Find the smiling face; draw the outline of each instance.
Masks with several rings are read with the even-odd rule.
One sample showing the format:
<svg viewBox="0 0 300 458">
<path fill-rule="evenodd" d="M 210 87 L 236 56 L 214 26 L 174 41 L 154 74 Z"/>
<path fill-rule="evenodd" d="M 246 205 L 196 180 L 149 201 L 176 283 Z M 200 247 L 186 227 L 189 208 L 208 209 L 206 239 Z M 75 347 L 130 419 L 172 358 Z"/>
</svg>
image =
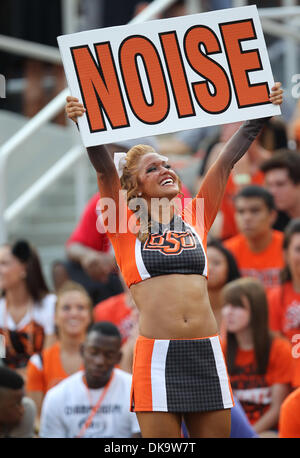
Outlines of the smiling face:
<svg viewBox="0 0 300 458">
<path fill-rule="evenodd" d="M 11 248 L 8 246 L 2 246 L 0 249 L 0 289 L 7 290 L 15 287 L 19 284 L 23 282 L 26 276 L 26 269 L 25 265 L 20 262 L 11 252 Z"/>
<path fill-rule="evenodd" d="M 69 336 L 79 336 L 85 333 L 87 328 L 91 321 L 91 311 L 88 299 L 85 295 L 78 291 L 73 291 L 63 292 L 59 297 L 56 309 L 55 322 L 59 332 Z"/>
<path fill-rule="evenodd" d="M 171 168 L 167 161 L 167 158 L 154 152 L 146 154 L 140 158 L 137 175 L 138 184 L 139 191 L 144 199 L 148 200 L 152 198 L 167 198 L 170 200 L 177 196 L 180 191 L 179 184 L 179 180 L 177 175 Z"/>
</svg>

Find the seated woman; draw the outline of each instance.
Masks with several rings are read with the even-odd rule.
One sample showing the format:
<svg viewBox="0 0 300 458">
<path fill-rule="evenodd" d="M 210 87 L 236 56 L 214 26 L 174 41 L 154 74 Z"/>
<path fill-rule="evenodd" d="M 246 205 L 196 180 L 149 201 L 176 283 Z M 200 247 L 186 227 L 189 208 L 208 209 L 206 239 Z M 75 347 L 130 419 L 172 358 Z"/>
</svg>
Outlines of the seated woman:
<svg viewBox="0 0 300 458">
<path fill-rule="evenodd" d="M 207 245 L 207 254 L 209 269 L 208 281 L 207 283 L 210 302 L 217 324 L 220 336 L 225 337 L 226 330 L 222 324 L 222 313 L 223 301 L 222 294 L 224 286 L 232 281 L 241 277 L 237 264 L 233 256 L 223 245 L 220 241 L 214 239 L 210 239 Z M 235 404 L 231 411 L 231 429 L 230 438 L 253 438 L 257 436 L 250 424 L 248 419 L 243 409 L 238 400 L 234 397 Z"/>
<path fill-rule="evenodd" d="M 7 244 L 0 246 L 0 292 L 2 291 L 0 298 L 0 334 L 4 335 L 6 347 L 6 356 L 3 362 L 11 368 L 17 370 L 25 379 L 27 362 L 35 352 L 39 352 L 53 343 L 55 339 L 54 322 L 54 313 L 56 296 L 50 293 L 44 278 L 38 255 L 33 247 L 26 241 L 19 240 L 12 245 Z"/>
<path fill-rule="evenodd" d="M 283 247 L 284 253 L 285 265 L 280 276 L 280 285 L 273 288 L 268 291 L 269 319 L 271 329 L 289 339 L 294 346 L 294 351 L 298 353 L 294 359 L 294 374 L 292 383 L 293 387 L 300 387 L 300 367 L 299 350 L 300 328 L 300 266 L 299 262 L 300 244 L 300 217 L 290 221 L 284 232 Z"/>
<path fill-rule="evenodd" d="M 33 355 L 28 363 L 26 389 L 27 395 L 35 401 L 39 417 L 43 399 L 47 391 L 59 382 L 82 368 L 82 360 L 80 352 L 80 348 L 81 344 L 84 340 L 87 328 L 92 323 L 92 305 L 91 300 L 84 288 L 80 285 L 72 282 L 66 282 L 58 292 L 55 314 L 55 319 L 58 341 L 52 346 L 39 353 Z"/>
<path fill-rule="evenodd" d="M 256 279 L 246 277 L 234 281 L 225 286 L 223 293 L 223 317 L 227 332 L 224 347 L 229 375 L 233 392 L 241 404 L 247 416 L 255 431 L 260 434 L 277 429 L 280 409 L 282 402 L 289 393 L 292 376 L 292 360 L 291 345 L 287 339 L 273 336 L 268 327 L 268 307 L 264 286 Z"/>
</svg>

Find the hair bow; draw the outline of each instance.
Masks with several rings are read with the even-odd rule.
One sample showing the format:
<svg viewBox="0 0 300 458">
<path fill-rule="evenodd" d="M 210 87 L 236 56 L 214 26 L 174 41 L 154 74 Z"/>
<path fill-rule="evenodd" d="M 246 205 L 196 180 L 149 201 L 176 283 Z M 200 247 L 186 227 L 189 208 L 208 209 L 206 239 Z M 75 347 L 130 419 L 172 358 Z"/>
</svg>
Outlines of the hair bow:
<svg viewBox="0 0 300 458">
<path fill-rule="evenodd" d="M 122 177 L 124 168 L 126 164 L 126 153 L 122 152 L 117 152 L 115 153 L 114 154 L 114 163 L 118 173 L 120 179 Z"/>
</svg>

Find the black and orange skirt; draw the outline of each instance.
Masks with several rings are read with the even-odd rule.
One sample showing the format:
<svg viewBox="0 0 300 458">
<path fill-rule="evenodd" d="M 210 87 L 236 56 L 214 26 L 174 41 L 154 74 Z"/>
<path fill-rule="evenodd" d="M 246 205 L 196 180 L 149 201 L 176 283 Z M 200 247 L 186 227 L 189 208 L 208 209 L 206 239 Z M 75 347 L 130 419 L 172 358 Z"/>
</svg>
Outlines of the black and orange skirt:
<svg viewBox="0 0 300 458">
<path fill-rule="evenodd" d="M 232 393 L 219 337 L 219 336 L 191 339 L 170 340 L 150 339 L 139 335 L 136 342 L 134 354 L 130 410 L 136 412 L 143 411 L 178 412 L 182 413 L 189 412 L 201 412 L 231 408 L 234 404 Z"/>
</svg>

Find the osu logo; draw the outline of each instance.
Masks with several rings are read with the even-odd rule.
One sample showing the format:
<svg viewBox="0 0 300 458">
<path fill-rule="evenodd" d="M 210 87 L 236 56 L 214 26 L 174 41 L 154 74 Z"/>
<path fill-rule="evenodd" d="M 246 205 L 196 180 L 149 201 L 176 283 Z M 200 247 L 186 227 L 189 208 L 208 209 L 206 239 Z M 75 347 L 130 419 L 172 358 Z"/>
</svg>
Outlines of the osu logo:
<svg viewBox="0 0 300 458">
<path fill-rule="evenodd" d="M 185 232 L 166 232 L 163 234 L 152 234 L 146 241 L 144 246 L 144 250 L 151 250 L 159 251 L 166 255 L 179 255 L 183 250 L 196 248 L 196 243 L 193 234 L 187 231 Z"/>
</svg>

